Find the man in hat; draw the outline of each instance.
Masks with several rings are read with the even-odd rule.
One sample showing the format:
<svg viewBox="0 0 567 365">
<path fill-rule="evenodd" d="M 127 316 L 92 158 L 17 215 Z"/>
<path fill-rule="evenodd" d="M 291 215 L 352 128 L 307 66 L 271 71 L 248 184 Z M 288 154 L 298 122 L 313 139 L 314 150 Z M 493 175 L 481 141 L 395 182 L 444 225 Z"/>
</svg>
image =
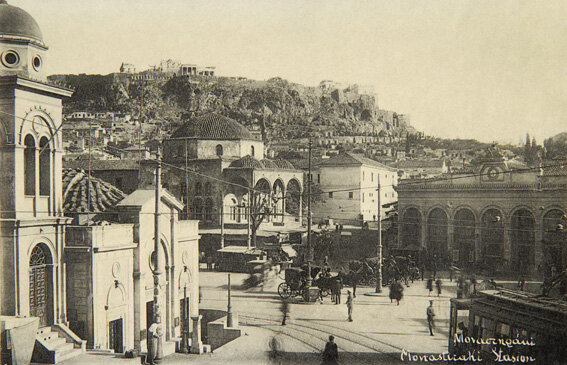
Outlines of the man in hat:
<svg viewBox="0 0 567 365">
<path fill-rule="evenodd" d="M 334 336 L 330 335 L 329 337 L 329 341 L 326 343 L 325 348 L 322 355 L 323 359 L 323 364 L 337 364 L 338 356 L 338 349 L 336 343 L 334 343 Z"/>
</svg>

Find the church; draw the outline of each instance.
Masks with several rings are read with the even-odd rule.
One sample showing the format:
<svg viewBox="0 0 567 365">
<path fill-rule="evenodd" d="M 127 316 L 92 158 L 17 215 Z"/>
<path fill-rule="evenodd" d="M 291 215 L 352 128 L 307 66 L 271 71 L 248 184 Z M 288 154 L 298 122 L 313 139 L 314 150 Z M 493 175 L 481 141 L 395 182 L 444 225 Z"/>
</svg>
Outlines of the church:
<svg viewBox="0 0 567 365">
<path fill-rule="evenodd" d="M 0 310 L 2 329 L 8 328 L 7 323 L 25 319 L 33 320 L 35 328 L 32 334 L 33 362 L 56 363 L 80 354 L 88 348 L 119 353 L 131 350 L 146 352 L 147 329 L 155 321 L 154 310 L 155 271 L 160 272 L 158 303 L 160 309 L 164 356 L 178 349 L 183 333 L 190 336 L 191 352 L 202 352 L 199 327 L 200 323 L 198 303 L 198 221 L 179 220 L 184 205 L 165 189 L 161 189 L 159 205 L 156 198 L 155 180 L 127 195 L 113 187 L 80 171 L 62 171 L 62 99 L 72 96 L 73 90 L 48 82 L 45 67 L 48 57 L 48 49 L 38 24 L 26 11 L 0 0 L 0 150 L 1 170 L 0 209 L 1 213 L 0 276 Z M 157 206 L 161 251 L 154 253 L 154 221 Z M 10 340 L 2 334 L 2 358 L 10 354 Z M 155 262 L 162 264 L 157 271 Z"/>
</svg>

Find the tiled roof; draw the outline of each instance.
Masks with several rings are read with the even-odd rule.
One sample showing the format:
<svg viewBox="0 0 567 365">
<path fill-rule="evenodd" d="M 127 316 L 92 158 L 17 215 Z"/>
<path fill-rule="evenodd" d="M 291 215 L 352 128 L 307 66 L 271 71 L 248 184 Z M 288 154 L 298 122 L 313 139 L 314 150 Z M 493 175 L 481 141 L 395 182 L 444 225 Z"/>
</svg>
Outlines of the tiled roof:
<svg viewBox="0 0 567 365">
<path fill-rule="evenodd" d="M 567 167 L 564 163 L 562 164 L 557 164 L 557 162 L 553 163 L 551 163 L 545 167 L 543 169 L 544 176 L 566 176 L 567 174 Z"/>
<path fill-rule="evenodd" d="M 357 165 L 355 166 L 366 165 L 381 168 L 389 170 L 396 170 L 396 169 L 386 165 L 380 163 L 374 160 L 370 159 L 358 154 L 349 152 L 345 152 L 325 160 L 321 160 L 318 166 L 340 166 Z"/>
<path fill-rule="evenodd" d="M 108 160 L 96 160 L 92 159 L 90 165 L 91 170 L 139 170 L 139 164 L 138 160 L 134 159 Z M 63 167 L 73 169 L 81 169 L 85 171 L 89 170 L 89 160 L 70 160 L 68 161 L 63 161 Z"/>
<path fill-rule="evenodd" d="M 196 118 L 187 122 L 172 133 L 171 138 L 194 138 L 201 139 L 224 140 L 240 140 L 238 139 L 254 140 L 254 138 L 250 132 L 244 126 L 232 119 L 215 113 L 211 113 L 201 117 Z"/>
<path fill-rule="evenodd" d="M 399 169 L 418 168 L 442 168 L 444 160 L 445 159 L 436 159 L 434 160 L 407 160 L 399 161 L 397 164 Z"/>
<path fill-rule="evenodd" d="M 289 162 L 282 159 L 274 160 L 264 159 L 260 160 L 260 161 L 249 155 L 248 155 L 232 162 L 228 167 L 237 168 L 262 169 L 278 169 L 295 170 L 294 166 Z"/>
<path fill-rule="evenodd" d="M 63 169 L 63 199 L 64 197 L 63 207 L 64 213 L 102 212 L 115 205 L 125 198 L 125 194 L 117 188 L 100 179 L 92 177 L 88 178 L 88 175 L 83 170 Z M 89 197 L 86 191 L 90 191 L 90 208 L 89 205 Z"/>
</svg>

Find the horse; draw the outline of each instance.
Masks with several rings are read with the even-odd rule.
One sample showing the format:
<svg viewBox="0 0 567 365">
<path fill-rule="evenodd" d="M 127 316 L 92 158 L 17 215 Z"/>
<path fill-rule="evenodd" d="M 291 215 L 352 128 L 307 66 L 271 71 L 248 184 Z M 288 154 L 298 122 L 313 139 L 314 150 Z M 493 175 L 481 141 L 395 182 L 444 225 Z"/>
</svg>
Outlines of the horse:
<svg viewBox="0 0 567 365">
<path fill-rule="evenodd" d="M 350 270 L 348 273 L 339 272 L 339 276 L 344 284 L 347 285 L 351 286 L 353 289 L 353 297 L 356 297 L 356 289 L 358 284 L 362 281 L 365 276 L 364 274 L 364 270 L 362 268 L 357 271 Z"/>
<path fill-rule="evenodd" d="M 342 281 L 341 276 L 337 275 L 332 277 L 322 277 L 320 276 L 313 281 L 313 285 L 318 287 L 320 290 L 320 297 L 322 301 L 323 291 L 330 291 L 336 304 L 340 304 L 340 291 L 342 288 Z"/>
</svg>

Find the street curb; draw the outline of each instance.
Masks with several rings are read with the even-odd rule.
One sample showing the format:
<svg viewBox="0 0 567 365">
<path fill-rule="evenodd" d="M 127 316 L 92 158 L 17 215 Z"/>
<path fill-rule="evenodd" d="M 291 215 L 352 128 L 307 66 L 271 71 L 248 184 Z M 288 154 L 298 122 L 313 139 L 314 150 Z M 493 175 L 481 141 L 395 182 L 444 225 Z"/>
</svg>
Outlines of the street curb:
<svg viewBox="0 0 567 365">
<path fill-rule="evenodd" d="M 379 293 L 372 292 L 369 292 L 362 294 L 366 296 L 370 296 L 377 297 L 384 296 L 384 293 L 383 292 Z"/>
</svg>

